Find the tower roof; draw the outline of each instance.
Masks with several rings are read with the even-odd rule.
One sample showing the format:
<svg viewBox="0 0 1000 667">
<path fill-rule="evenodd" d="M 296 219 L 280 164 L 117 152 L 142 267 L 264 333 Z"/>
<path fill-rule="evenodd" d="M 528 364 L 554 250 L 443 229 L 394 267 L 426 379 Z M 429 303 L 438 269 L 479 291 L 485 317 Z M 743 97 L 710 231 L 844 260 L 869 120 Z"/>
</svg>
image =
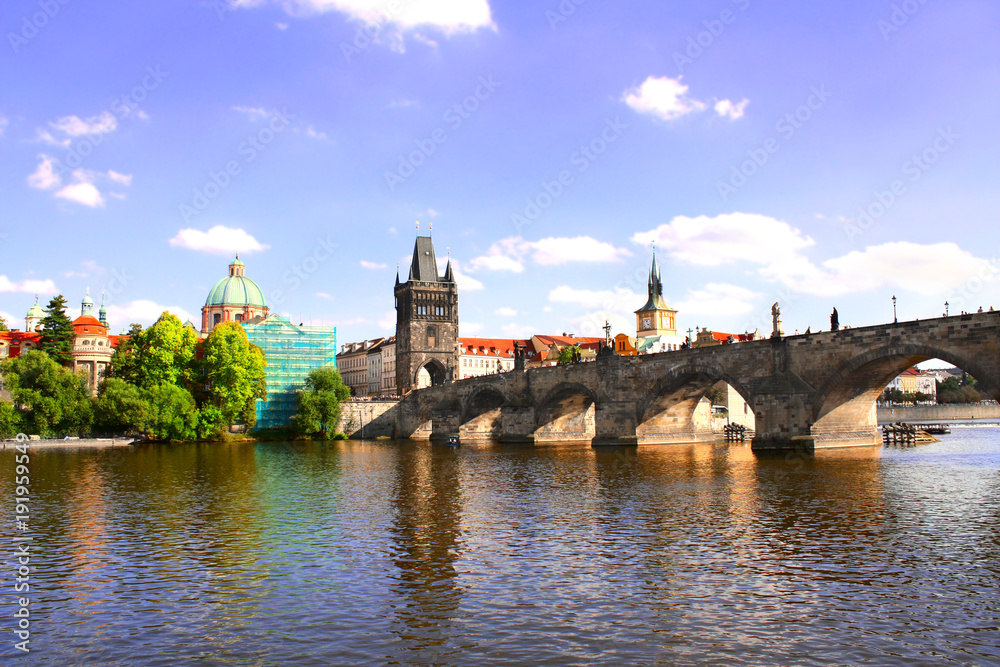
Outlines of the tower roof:
<svg viewBox="0 0 1000 667">
<path fill-rule="evenodd" d="M 225 305 L 246 306 L 253 306 L 266 309 L 266 303 L 263 292 L 255 282 L 245 276 L 240 272 L 230 272 L 230 275 L 218 281 L 207 297 L 205 306 Z M 230 266 L 243 266 L 242 262 L 237 258 Z"/>
<path fill-rule="evenodd" d="M 654 248 L 648 284 L 648 299 L 645 305 L 635 313 L 657 310 L 674 310 L 664 301 L 663 296 L 662 282 L 659 269 L 656 262 L 655 253 Z"/>
<path fill-rule="evenodd" d="M 409 279 L 421 282 L 450 282 L 439 277 L 433 243 L 431 237 L 417 236 L 415 243 L 410 272 Z"/>
<path fill-rule="evenodd" d="M 26 318 L 37 318 L 41 319 L 45 317 L 45 312 L 40 306 L 38 302 L 38 296 L 36 296 L 36 300 L 35 304 L 31 307 L 27 313 Z"/>
</svg>

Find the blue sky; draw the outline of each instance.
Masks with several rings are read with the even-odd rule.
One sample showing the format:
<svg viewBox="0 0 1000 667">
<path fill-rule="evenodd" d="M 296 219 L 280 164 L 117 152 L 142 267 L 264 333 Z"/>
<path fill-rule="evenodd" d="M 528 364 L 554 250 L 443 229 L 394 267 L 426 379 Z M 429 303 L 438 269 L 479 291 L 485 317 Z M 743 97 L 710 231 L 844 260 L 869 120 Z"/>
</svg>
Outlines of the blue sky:
<svg viewBox="0 0 1000 667">
<path fill-rule="evenodd" d="M 392 290 L 397 263 L 404 275 L 418 220 L 422 234 L 431 226 L 441 263 L 450 253 L 459 270 L 462 335 L 504 337 L 563 332 L 597 336 L 606 318 L 620 331 L 635 332 L 632 312 L 645 301 L 646 270 L 655 241 L 668 302 L 678 308 L 680 328 L 769 332 L 771 303 L 780 302 L 786 331 L 826 328 L 834 305 L 843 324 L 859 326 L 891 320 L 893 294 L 902 320 L 953 312 L 1000 305 L 997 161 L 1000 90 L 1000 7 L 986 0 L 807 3 L 742 1 L 637 3 L 402 0 L 216 0 L 138 3 L 10 0 L 0 10 L 0 311 L 20 326 L 37 290 L 45 301 L 58 290 L 76 305 L 86 291 L 107 293 L 113 328 L 153 321 L 164 308 L 196 320 L 206 295 L 237 250 L 276 311 L 298 321 L 336 325 L 342 342 L 392 333 L 394 325 Z"/>
</svg>

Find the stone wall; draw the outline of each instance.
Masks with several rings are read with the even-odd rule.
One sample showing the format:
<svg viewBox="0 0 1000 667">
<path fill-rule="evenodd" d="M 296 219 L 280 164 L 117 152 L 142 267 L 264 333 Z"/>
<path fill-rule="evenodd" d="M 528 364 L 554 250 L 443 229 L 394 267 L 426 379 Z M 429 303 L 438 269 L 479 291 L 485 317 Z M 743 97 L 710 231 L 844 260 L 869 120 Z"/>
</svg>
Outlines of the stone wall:
<svg viewBox="0 0 1000 667">
<path fill-rule="evenodd" d="M 879 405 L 878 412 L 878 423 L 908 422 L 913 421 L 940 421 L 982 419 L 1000 419 L 1000 404 L 994 403 L 984 403 L 980 404 L 953 404 L 885 407 Z"/>
<path fill-rule="evenodd" d="M 379 437 L 396 437 L 395 409 L 400 401 L 351 401 L 341 403 L 341 413 L 336 430 L 345 433 L 352 438 L 373 439 Z"/>
</svg>

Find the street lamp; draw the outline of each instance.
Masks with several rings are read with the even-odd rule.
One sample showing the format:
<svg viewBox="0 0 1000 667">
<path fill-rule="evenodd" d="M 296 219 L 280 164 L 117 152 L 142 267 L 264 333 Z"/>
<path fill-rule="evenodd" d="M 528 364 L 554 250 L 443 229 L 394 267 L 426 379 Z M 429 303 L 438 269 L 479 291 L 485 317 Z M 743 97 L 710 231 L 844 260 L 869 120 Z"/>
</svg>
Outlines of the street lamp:
<svg viewBox="0 0 1000 667">
<path fill-rule="evenodd" d="M 898 322 L 896 311 L 896 305 L 897 299 L 894 295 L 892 298 L 893 305 L 894 319 L 894 323 Z"/>
<path fill-rule="evenodd" d="M 946 310 L 946 317 L 949 316 L 949 304 L 947 301 L 944 303 Z"/>
</svg>

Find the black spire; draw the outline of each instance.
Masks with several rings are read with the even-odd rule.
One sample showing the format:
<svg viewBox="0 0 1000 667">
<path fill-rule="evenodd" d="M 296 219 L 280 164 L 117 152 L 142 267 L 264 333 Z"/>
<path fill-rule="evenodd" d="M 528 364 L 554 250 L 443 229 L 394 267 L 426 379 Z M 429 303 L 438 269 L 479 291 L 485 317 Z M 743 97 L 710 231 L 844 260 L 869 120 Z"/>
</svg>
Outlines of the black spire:
<svg viewBox="0 0 1000 667">
<path fill-rule="evenodd" d="M 674 310 L 663 300 L 663 292 L 662 281 L 659 269 L 656 262 L 655 251 L 655 245 L 653 248 L 653 255 L 648 282 L 648 298 L 647 302 L 638 312 L 657 310 Z"/>
</svg>

